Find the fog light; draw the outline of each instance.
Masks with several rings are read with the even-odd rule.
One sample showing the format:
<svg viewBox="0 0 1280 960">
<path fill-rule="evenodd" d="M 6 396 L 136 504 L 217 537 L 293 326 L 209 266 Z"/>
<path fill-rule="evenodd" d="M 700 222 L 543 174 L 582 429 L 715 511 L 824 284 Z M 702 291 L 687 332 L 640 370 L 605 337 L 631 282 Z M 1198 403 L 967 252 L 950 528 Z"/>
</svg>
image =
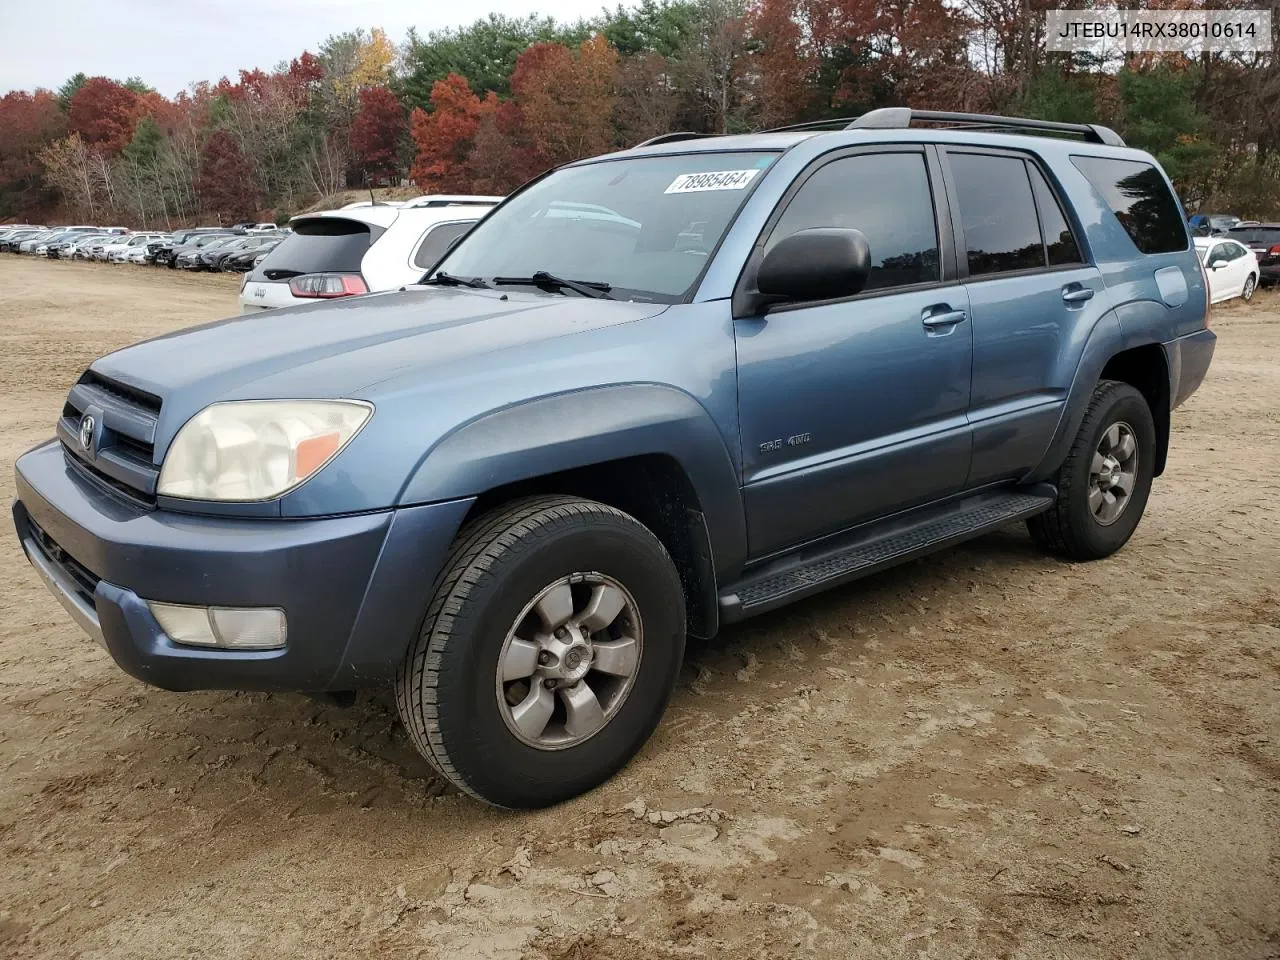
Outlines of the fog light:
<svg viewBox="0 0 1280 960">
<path fill-rule="evenodd" d="M 249 650 L 278 649 L 286 644 L 286 619 L 283 611 L 275 608 L 243 608 L 186 606 L 147 601 L 151 612 L 173 642 L 184 645 Z"/>
</svg>

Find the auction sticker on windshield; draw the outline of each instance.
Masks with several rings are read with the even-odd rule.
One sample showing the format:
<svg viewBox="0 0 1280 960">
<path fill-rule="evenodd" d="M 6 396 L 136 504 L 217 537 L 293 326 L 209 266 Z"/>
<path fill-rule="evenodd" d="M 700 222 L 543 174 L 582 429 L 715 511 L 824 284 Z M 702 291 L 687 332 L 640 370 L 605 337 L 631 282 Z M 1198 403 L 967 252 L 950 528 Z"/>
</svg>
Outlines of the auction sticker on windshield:
<svg viewBox="0 0 1280 960">
<path fill-rule="evenodd" d="M 664 194 L 672 194 L 724 190 L 743 190 L 760 171 L 756 169 L 740 170 L 714 171 L 699 173 L 681 174 L 665 189 Z"/>
</svg>

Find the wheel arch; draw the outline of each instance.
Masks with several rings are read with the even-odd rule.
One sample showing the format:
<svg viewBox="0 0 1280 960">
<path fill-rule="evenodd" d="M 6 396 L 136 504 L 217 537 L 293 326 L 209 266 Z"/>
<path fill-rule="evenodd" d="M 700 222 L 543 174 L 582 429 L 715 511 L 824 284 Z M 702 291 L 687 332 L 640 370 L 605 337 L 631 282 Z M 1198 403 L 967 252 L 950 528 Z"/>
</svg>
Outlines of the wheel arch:
<svg viewBox="0 0 1280 960">
<path fill-rule="evenodd" d="M 1161 476 L 1167 461 L 1171 424 L 1171 404 L 1170 371 L 1165 351 L 1160 344 L 1151 343 L 1119 351 L 1105 363 L 1099 379 L 1120 381 L 1131 385 L 1143 395 L 1151 412 L 1156 430 L 1156 457 L 1154 476 Z"/>
<path fill-rule="evenodd" d="M 559 493 L 596 500 L 627 512 L 651 529 L 672 555 L 685 590 L 690 634 L 701 637 L 713 636 L 718 626 L 717 580 L 746 561 L 746 530 L 737 471 L 721 433 L 704 408 L 692 396 L 674 388 L 656 384 L 631 384 L 557 394 L 494 411 L 461 426 L 435 446 L 421 462 L 401 493 L 402 504 L 475 496 L 468 518 L 513 499 L 533 494 Z"/>
<path fill-rule="evenodd" d="M 1165 350 L 1157 336 L 1157 328 L 1149 322 L 1130 333 L 1125 328 L 1117 311 L 1112 311 L 1100 318 L 1086 342 L 1054 436 L 1040 462 L 1024 479 L 1029 483 L 1049 479 L 1065 458 L 1085 416 L 1092 393 L 1099 382 L 1108 379 L 1129 383 L 1145 397 L 1155 422 L 1157 436 L 1156 477 L 1164 471 L 1168 452 L 1172 402 L 1172 370 Z"/>
</svg>

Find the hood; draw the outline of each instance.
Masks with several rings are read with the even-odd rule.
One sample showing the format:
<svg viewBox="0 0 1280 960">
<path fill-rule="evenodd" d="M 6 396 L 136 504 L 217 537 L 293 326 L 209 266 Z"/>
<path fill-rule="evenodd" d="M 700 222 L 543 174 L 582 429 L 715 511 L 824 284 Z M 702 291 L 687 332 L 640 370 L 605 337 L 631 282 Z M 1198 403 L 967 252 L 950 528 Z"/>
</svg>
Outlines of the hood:
<svg viewBox="0 0 1280 960">
<path fill-rule="evenodd" d="M 96 372 L 161 398 L 164 406 L 160 433 L 168 433 L 212 401 L 237 399 L 328 398 L 376 399 L 376 384 L 411 372 L 428 376 L 431 370 L 489 353 L 505 353 L 502 362 L 519 366 L 521 358 L 510 349 L 655 316 L 668 305 L 622 302 L 534 293 L 415 287 L 406 290 L 252 313 L 148 340 L 101 358 L 91 366 Z"/>
</svg>

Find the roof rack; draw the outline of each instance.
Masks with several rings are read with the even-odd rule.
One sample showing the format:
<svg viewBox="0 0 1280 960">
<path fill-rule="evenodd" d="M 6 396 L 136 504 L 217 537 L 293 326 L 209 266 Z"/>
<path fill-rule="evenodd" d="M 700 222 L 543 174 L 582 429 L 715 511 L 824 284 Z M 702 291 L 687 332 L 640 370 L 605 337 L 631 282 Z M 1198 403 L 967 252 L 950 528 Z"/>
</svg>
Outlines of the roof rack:
<svg viewBox="0 0 1280 960">
<path fill-rule="evenodd" d="M 1067 123 L 992 115 L 917 110 L 901 107 L 892 107 L 873 110 L 847 124 L 846 129 L 905 129 L 914 121 L 957 124 L 968 127 L 1038 131 L 1075 134 L 1090 142 L 1114 146 L 1125 146 L 1124 140 L 1110 128 L 1103 125 Z"/>
<path fill-rule="evenodd" d="M 719 136 L 719 134 L 684 131 L 678 131 L 653 137 L 635 145 L 632 149 L 679 141 Z"/>
<path fill-rule="evenodd" d="M 817 130 L 828 127 L 835 129 L 847 129 L 860 118 L 854 117 L 845 117 L 841 118 L 831 118 L 786 125 L 766 129 L 758 132 L 765 133 L 792 132 L 810 130 Z"/>
</svg>

